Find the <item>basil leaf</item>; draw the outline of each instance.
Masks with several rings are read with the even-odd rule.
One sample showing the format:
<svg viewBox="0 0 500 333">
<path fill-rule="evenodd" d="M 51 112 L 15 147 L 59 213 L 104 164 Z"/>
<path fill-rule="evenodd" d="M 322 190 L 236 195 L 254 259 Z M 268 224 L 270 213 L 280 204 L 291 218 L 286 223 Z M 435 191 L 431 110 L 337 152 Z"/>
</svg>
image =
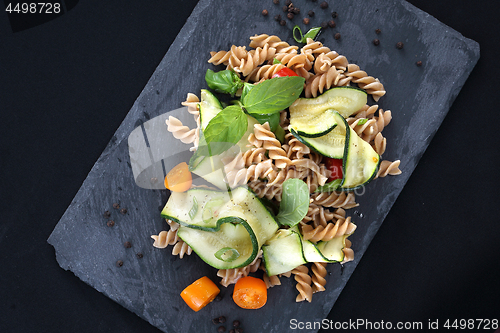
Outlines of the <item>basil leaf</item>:
<svg viewBox="0 0 500 333">
<path fill-rule="evenodd" d="M 218 72 L 208 69 L 205 76 L 205 79 L 209 87 L 217 92 L 229 94 L 233 96 L 237 91 L 239 89 L 243 87 L 243 82 L 235 72 L 231 70 L 223 70 Z"/>
<path fill-rule="evenodd" d="M 322 186 L 320 186 L 314 191 L 315 193 L 320 192 L 332 192 L 337 190 L 342 182 L 342 179 L 338 178 L 340 179 L 336 179 Z"/>
<path fill-rule="evenodd" d="M 307 214 L 309 206 L 309 190 L 307 184 L 302 180 L 294 178 L 289 178 L 282 185 L 282 198 L 278 215 L 276 217 L 278 222 L 282 225 L 287 225 L 292 227 L 298 224 Z"/>
<path fill-rule="evenodd" d="M 245 82 L 243 86 L 242 93 L 240 97 L 240 100 L 243 100 L 247 94 L 251 89 L 255 87 L 255 85 L 250 83 Z"/>
<path fill-rule="evenodd" d="M 188 214 L 191 220 L 195 217 L 198 211 L 198 203 L 196 197 L 193 197 L 193 205 Z"/>
<path fill-rule="evenodd" d="M 280 113 L 273 113 L 271 114 L 251 114 L 251 116 L 255 118 L 260 124 L 263 124 L 267 122 L 269 123 L 271 131 L 275 132 L 279 126 L 280 118 Z"/>
<path fill-rule="evenodd" d="M 282 64 L 282 62 L 276 58 L 273 58 L 273 64 Z"/>
<path fill-rule="evenodd" d="M 203 141 L 199 138 L 202 145 L 197 148 L 197 153 L 206 156 L 211 156 L 220 154 L 228 149 L 239 141 L 247 129 L 248 123 L 246 114 L 242 110 L 240 106 L 236 105 L 230 105 L 221 111 L 213 118 L 212 118 L 203 132 Z"/>
<path fill-rule="evenodd" d="M 278 112 L 290 106 L 300 95 L 303 89 L 305 80 L 303 77 L 295 76 L 291 76 L 287 77 L 279 77 L 266 80 L 258 84 L 247 93 L 242 100 L 243 106 L 249 114 L 268 114 Z"/>
</svg>

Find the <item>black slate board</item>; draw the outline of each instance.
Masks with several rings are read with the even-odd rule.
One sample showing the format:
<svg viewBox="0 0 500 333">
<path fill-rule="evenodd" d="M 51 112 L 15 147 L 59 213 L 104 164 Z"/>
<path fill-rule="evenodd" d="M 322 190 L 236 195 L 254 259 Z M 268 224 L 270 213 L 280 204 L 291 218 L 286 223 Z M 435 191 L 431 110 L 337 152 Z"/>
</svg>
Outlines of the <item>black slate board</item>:
<svg viewBox="0 0 500 333">
<path fill-rule="evenodd" d="M 209 319 L 224 314 L 244 319 L 246 332 L 279 331 L 288 328 L 291 317 L 300 321 L 318 321 L 325 318 L 423 153 L 479 57 L 479 46 L 406 2 L 396 1 L 362 1 L 336 4 L 335 9 L 339 14 L 336 28 L 325 31 L 318 39 L 382 81 L 388 92 L 377 104 L 393 112 L 393 120 L 384 133 L 388 139 L 388 149 L 384 156 L 387 160 L 401 159 L 403 175 L 374 181 L 358 199 L 360 206 L 352 217 L 359 228 L 351 238 L 357 259 L 346 265 L 342 273 L 338 265 L 330 267 L 327 291 L 315 295 L 312 304 L 294 302 L 296 293 L 292 279 L 282 279 L 283 285 L 270 289 L 270 300 L 264 309 L 253 311 L 240 310 L 229 298 L 232 288 L 223 289 L 224 302 L 211 304 L 201 312 L 194 314 L 180 299 L 178 294 L 190 282 L 205 274 L 217 281 L 215 271 L 193 256 L 180 260 L 170 255 L 170 251 L 154 249 L 149 236 L 167 228 L 158 211 L 167 199 L 166 191 L 141 189 L 135 184 L 128 158 L 127 136 L 140 124 L 177 107 L 188 92 L 196 92 L 205 87 L 203 79 L 206 69 L 211 67 L 206 62 L 208 51 L 227 49 L 233 44 L 248 45 L 249 36 L 262 33 L 275 34 L 291 43 L 291 21 L 284 28 L 273 21 L 273 16 L 282 12 L 267 1 L 244 1 L 228 4 L 202 0 L 198 5 L 107 147 L 92 169 L 80 190 L 48 240 L 56 249 L 57 260 L 62 268 L 73 271 L 79 278 L 165 332 L 213 331 L 213 327 L 206 325 Z M 322 11 L 317 3 L 294 1 L 301 11 L 316 10 L 310 27 L 330 18 L 330 11 Z M 102 217 L 105 210 L 111 211 L 111 218 L 117 223 L 111 228 L 106 226 L 107 218 Z M 116 202 L 128 210 L 124 215 L 111 207 Z M 260 10 L 266 7 L 271 14 L 267 17 L 260 16 Z M 406 44 L 402 50 L 394 48 L 398 40 Z M 374 46 L 370 41 L 378 37 L 382 45 Z M 340 41 L 333 38 L 334 31 L 342 34 Z M 129 250 L 123 246 L 126 240 L 133 244 Z M 116 260 L 123 260 L 123 267 L 115 266 Z M 424 63 L 420 68 L 414 64 L 419 59 Z M 379 36 L 374 33 L 377 27 L 383 31 Z M 136 256 L 137 251 L 144 254 L 142 260 Z"/>
</svg>

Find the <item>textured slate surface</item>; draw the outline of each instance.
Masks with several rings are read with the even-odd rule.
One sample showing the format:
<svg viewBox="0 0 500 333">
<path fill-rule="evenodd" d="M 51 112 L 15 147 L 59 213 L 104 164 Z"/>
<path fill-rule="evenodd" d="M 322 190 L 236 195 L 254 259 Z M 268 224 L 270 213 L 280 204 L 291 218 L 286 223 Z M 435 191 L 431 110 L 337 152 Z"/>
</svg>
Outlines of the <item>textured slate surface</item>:
<svg viewBox="0 0 500 333">
<path fill-rule="evenodd" d="M 248 45 L 249 36 L 262 33 L 275 34 L 292 44 L 291 31 L 293 25 L 289 20 L 284 28 L 273 21 L 273 16 L 283 12 L 268 1 L 244 1 L 221 4 L 212 0 L 202 0 L 198 5 L 107 147 L 95 165 L 48 240 L 55 247 L 57 259 L 61 267 L 72 272 L 82 280 L 165 332 L 213 331 L 214 327 L 206 324 L 212 318 L 224 314 L 236 318 L 244 318 L 246 332 L 282 331 L 289 327 L 289 319 L 294 318 L 300 321 L 318 321 L 325 318 L 442 121 L 479 57 L 479 46 L 406 2 L 396 1 L 363 1 L 337 3 L 334 8 L 339 14 L 336 28 L 325 31 L 318 39 L 382 81 L 388 92 L 377 104 L 393 112 L 393 120 L 384 132 L 389 142 L 385 159 L 401 159 L 402 176 L 375 180 L 358 199 L 361 206 L 351 213 L 358 229 L 351 238 L 356 255 L 355 261 L 345 265 L 342 274 L 339 265 L 331 266 L 326 292 L 314 295 L 313 304 L 294 302 L 296 293 L 292 279 L 283 279 L 283 285 L 269 290 L 269 303 L 261 310 L 245 311 L 236 307 L 230 298 L 232 288 L 223 289 L 224 301 L 210 305 L 199 313 L 191 312 L 177 295 L 188 283 L 205 274 L 217 281 L 215 270 L 204 264 L 194 255 L 181 260 L 170 255 L 170 251 L 154 249 L 149 236 L 167 228 L 159 214 L 159 208 L 166 202 L 166 191 L 142 189 L 135 184 L 128 156 L 127 139 L 132 130 L 147 120 L 179 107 L 187 92 L 196 92 L 205 87 L 203 77 L 207 68 L 212 68 L 206 62 L 208 51 L 227 49 L 233 44 Z M 310 27 L 330 18 L 330 10 L 322 11 L 317 3 L 294 1 L 303 12 L 314 9 L 316 14 Z M 102 216 L 107 209 L 116 224 L 111 228 L 106 226 L 107 219 Z M 124 215 L 111 206 L 117 202 L 128 211 Z M 394 48 L 397 41 L 405 43 L 402 51 Z M 266 7 L 271 14 L 266 18 L 259 14 Z M 382 44 L 376 47 L 370 42 L 376 37 Z M 132 242 L 132 249 L 122 246 L 125 241 Z M 333 38 L 334 32 L 342 34 L 340 41 Z M 115 266 L 116 260 L 123 260 L 123 267 Z M 137 251 L 144 253 L 142 260 L 136 256 Z M 420 68 L 414 64 L 417 60 L 424 62 Z M 376 27 L 383 32 L 379 35 L 374 34 Z"/>
</svg>

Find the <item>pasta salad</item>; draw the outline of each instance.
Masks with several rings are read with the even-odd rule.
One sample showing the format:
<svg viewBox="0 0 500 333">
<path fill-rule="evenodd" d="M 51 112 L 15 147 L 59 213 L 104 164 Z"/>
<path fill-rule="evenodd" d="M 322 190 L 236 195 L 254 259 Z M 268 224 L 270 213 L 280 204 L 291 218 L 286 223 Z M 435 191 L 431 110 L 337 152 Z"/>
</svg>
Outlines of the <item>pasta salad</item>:
<svg viewBox="0 0 500 333">
<path fill-rule="evenodd" d="M 400 174 L 399 162 L 382 159 L 387 143 L 382 131 L 391 122 L 391 111 L 381 109 L 376 103 L 386 92 L 382 83 L 336 52 L 312 38 L 306 38 L 301 46 L 291 45 L 277 36 L 262 34 L 250 37 L 249 47 L 232 45 L 230 49 L 211 52 L 208 61 L 217 71 L 208 69 L 205 78 L 209 89 L 203 89 L 199 94 L 189 93 L 183 104 L 196 120 L 197 128 L 190 128 L 171 115 L 165 125 L 176 139 L 190 145 L 193 156 L 170 171 L 165 180 L 165 186 L 172 192 L 162 214 L 171 228 L 152 236 L 156 248 L 173 247 L 172 254 L 182 257 L 194 252 L 218 271 L 221 286 L 227 287 L 250 275 L 262 276 L 266 289 L 280 284 L 280 278 L 293 276 L 297 283 L 297 302 L 312 301 L 313 294 L 325 290 L 327 265 L 331 263 L 345 263 L 353 260 L 354 254 L 348 237 L 357 229 L 348 211 L 357 206 L 356 191 L 374 179 Z M 193 174 L 206 180 L 206 185 L 196 186 L 191 182 Z M 226 104 L 218 96 L 230 97 Z M 375 103 L 368 103 L 369 95 Z"/>
</svg>

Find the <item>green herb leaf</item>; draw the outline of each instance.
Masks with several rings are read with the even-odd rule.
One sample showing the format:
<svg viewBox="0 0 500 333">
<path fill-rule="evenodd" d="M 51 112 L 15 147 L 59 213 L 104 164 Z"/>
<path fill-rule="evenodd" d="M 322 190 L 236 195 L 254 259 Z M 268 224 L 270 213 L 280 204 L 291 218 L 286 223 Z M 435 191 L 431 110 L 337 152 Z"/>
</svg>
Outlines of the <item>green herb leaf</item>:
<svg viewBox="0 0 500 333">
<path fill-rule="evenodd" d="M 216 258 L 222 261 L 227 262 L 231 262 L 235 260 L 240 257 L 239 253 L 236 249 L 228 247 L 224 247 L 219 250 L 214 254 Z"/>
<path fill-rule="evenodd" d="M 250 115 L 255 118 L 261 124 L 268 122 L 270 126 L 271 132 L 275 132 L 279 126 L 280 118 L 280 113 L 263 114 L 259 114 L 255 113 Z"/>
<path fill-rule="evenodd" d="M 273 58 L 273 64 L 281 64 L 283 63 L 279 60 L 275 58 Z"/>
<path fill-rule="evenodd" d="M 255 87 L 255 85 L 250 83 L 245 82 L 243 86 L 242 93 L 240 97 L 240 100 L 243 100 L 247 94 L 251 89 Z M 241 105 L 241 102 L 240 103 Z"/>
<path fill-rule="evenodd" d="M 362 118 L 358 121 L 357 125 L 361 125 L 365 124 L 368 120 L 367 118 Z"/>
<path fill-rule="evenodd" d="M 221 111 L 213 118 L 210 121 L 200 137 L 200 142 L 197 150 L 194 155 L 203 156 L 211 156 L 218 155 L 230 148 L 239 141 L 247 129 L 248 123 L 246 114 L 242 110 L 240 106 L 236 105 L 230 105 Z"/>
<path fill-rule="evenodd" d="M 191 220 L 195 217 L 198 211 L 198 203 L 196 197 L 193 197 L 193 205 L 188 214 Z"/>
<path fill-rule="evenodd" d="M 279 77 L 266 80 L 256 85 L 246 94 L 242 100 L 243 105 L 245 109 L 250 115 L 257 114 L 268 114 L 275 113 L 289 107 L 300 95 L 303 89 L 305 80 L 303 77 L 295 76 L 291 76 L 287 77 Z"/>
<path fill-rule="evenodd" d="M 342 182 L 342 179 L 336 179 L 322 186 L 320 186 L 314 191 L 315 193 L 322 192 L 332 192 L 337 190 Z"/>
<path fill-rule="evenodd" d="M 217 92 L 229 94 L 233 96 L 237 91 L 239 89 L 243 87 L 243 82 L 235 72 L 231 70 L 223 70 L 218 72 L 208 69 L 205 76 L 205 79 L 209 87 Z"/>
<path fill-rule="evenodd" d="M 289 178 L 282 185 L 282 198 L 278 215 L 276 217 L 280 224 L 292 227 L 296 225 L 304 218 L 307 213 L 309 205 L 309 190 L 307 184 L 302 180 L 294 178 Z"/>
<path fill-rule="evenodd" d="M 315 39 L 319 32 L 321 31 L 321 27 L 318 27 L 312 28 L 304 35 L 302 35 L 302 31 L 298 25 L 295 25 L 292 32 L 294 38 L 296 42 L 301 43 L 307 43 L 307 38 Z M 299 34 L 297 37 L 297 33 Z"/>
</svg>

